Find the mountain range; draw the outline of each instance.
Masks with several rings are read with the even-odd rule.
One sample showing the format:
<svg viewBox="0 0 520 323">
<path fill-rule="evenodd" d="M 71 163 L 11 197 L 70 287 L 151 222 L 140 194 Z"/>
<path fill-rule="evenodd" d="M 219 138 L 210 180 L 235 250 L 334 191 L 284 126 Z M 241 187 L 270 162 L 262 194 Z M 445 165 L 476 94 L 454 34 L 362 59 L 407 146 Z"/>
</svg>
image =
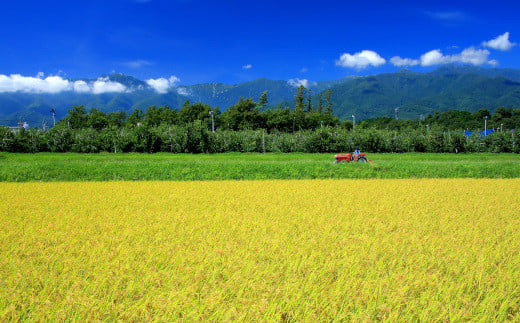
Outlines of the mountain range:
<svg viewBox="0 0 520 323">
<path fill-rule="evenodd" d="M 462 65 L 444 65 L 430 72 L 420 73 L 405 69 L 392 73 L 364 76 L 350 76 L 336 80 L 307 83 L 316 104 L 316 95 L 330 88 L 333 92 L 332 99 L 334 114 L 343 119 L 349 119 L 353 113 L 358 120 L 382 116 L 393 116 L 395 108 L 399 108 L 399 118 L 416 119 L 433 111 L 455 109 L 473 112 L 483 108 L 492 111 L 501 106 L 520 108 L 520 69 L 496 68 L 485 68 Z M 143 110 L 152 105 L 160 106 L 165 105 L 179 109 L 187 98 L 192 102 L 200 102 L 213 106 L 218 106 L 221 111 L 236 103 L 242 97 L 257 100 L 263 92 L 267 90 L 270 107 L 281 105 L 293 107 L 296 82 L 263 78 L 232 85 L 217 83 L 207 83 L 188 86 L 176 86 L 160 93 L 155 90 L 146 82 L 124 74 L 114 74 L 102 77 L 106 80 L 124 85 L 128 90 L 121 92 L 107 92 L 98 94 L 67 91 L 52 93 L 0 92 L 0 124 L 15 125 L 20 120 L 28 121 L 30 125 L 40 127 L 44 118 L 49 126 L 52 119 L 49 111 L 55 108 L 57 119 L 64 117 L 73 105 L 84 105 L 87 109 L 94 108 L 107 112 L 124 110 L 129 111 L 138 108 Z M 95 80 L 81 80 L 89 83 Z"/>
</svg>

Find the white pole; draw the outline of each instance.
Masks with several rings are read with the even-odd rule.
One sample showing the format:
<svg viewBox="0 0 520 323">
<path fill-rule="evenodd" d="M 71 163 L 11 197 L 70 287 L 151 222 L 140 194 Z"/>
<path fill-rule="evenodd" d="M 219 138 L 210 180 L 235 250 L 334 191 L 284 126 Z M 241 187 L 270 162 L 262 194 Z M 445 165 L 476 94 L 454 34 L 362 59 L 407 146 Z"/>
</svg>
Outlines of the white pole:
<svg viewBox="0 0 520 323">
<path fill-rule="evenodd" d="M 355 115 L 352 115 L 353 121 L 353 131 L 355 131 Z"/>
<path fill-rule="evenodd" d="M 262 143 L 263 151 L 264 155 L 266 153 L 265 142 L 265 130 L 263 130 L 262 133 Z"/>
<path fill-rule="evenodd" d="M 213 133 L 215 132 L 214 127 L 214 118 L 213 111 L 210 111 L 209 113 L 211 117 L 212 123 L 212 133 Z"/>
</svg>

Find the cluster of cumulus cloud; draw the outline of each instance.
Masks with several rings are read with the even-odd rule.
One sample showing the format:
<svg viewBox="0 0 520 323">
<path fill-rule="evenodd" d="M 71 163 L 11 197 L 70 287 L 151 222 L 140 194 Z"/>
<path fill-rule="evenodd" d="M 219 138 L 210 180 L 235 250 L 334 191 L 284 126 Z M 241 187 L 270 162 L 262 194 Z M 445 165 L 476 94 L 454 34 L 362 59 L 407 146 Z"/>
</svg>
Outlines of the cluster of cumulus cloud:
<svg viewBox="0 0 520 323">
<path fill-rule="evenodd" d="M 87 93 L 98 94 L 110 92 L 123 92 L 127 90 L 127 87 L 120 83 L 111 81 L 106 77 L 101 77 L 94 81 L 88 82 L 81 80 L 73 81 L 65 79 L 60 76 L 50 76 L 44 77 L 42 73 L 38 73 L 37 77 L 23 76 L 18 74 L 6 75 L 0 75 L 0 93 L 5 92 L 47 93 L 57 93 L 65 91 L 73 91 L 79 93 Z"/>
<path fill-rule="evenodd" d="M 459 54 L 447 55 L 443 54 L 440 49 L 435 49 L 423 54 L 418 59 L 407 58 L 403 58 L 399 56 L 394 56 L 389 60 L 392 65 L 397 66 L 414 66 L 418 65 L 425 66 L 432 66 L 450 63 L 459 63 L 477 65 L 482 65 L 487 64 L 494 66 L 498 64 L 498 60 L 489 59 L 490 52 L 487 48 L 502 51 L 508 51 L 516 45 L 509 40 L 509 31 L 488 41 L 485 41 L 481 44 L 482 48 L 478 48 L 473 46 L 462 50 Z M 371 66 L 376 67 L 386 64 L 387 60 L 374 51 L 368 50 L 364 50 L 354 54 L 344 53 L 336 61 L 336 65 L 348 68 L 364 69 Z"/>
<path fill-rule="evenodd" d="M 161 94 L 167 93 L 169 89 L 174 87 L 180 82 L 179 78 L 175 76 L 171 76 L 170 78 L 166 79 L 167 78 L 150 79 L 146 80 L 146 83 L 157 92 Z"/>
<path fill-rule="evenodd" d="M 87 94 L 118 93 L 131 92 L 137 88 L 130 88 L 116 81 L 112 81 L 107 77 L 101 77 L 95 80 L 91 81 L 78 80 L 74 81 L 57 76 L 50 76 L 44 77 L 43 73 L 39 72 L 37 76 L 23 76 L 19 74 L 5 75 L 0 74 L 0 93 L 11 92 L 38 93 L 48 93 L 53 94 L 68 91 L 72 91 L 76 93 Z M 169 89 L 174 87 L 180 80 L 174 75 L 167 79 L 166 78 L 150 79 L 146 80 L 147 85 L 158 93 L 166 93 Z"/>
<path fill-rule="evenodd" d="M 50 76 L 44 77 L 43 72 L 34 77 L 17 74 L 5 75 L 0 74 L 0 93 L 9 92 L 42 93 L 58 93 L 66 91 L 72 91 L 76 93 L 93 94 L 131 92 L 140 88 L 130 88 L 118 82 L 110 80 L 107 76 L 91 81 L 78 80 L 74 81 L 57 76 Z M 425 53 L 418 58 L 403 58 L 397 55 L 389 59 L 390 64 L 398 67 L 409 66 L 432 66 L 450 63 L 459 63 L 477 65 L 487 64 L 493 66 L 497 65 L 498 61 L 494 59 L 489 59 L 490 51 L 486 48 L 502 51 L 508 51 L 516 45 L 509 40 L 509 31 L 490 40 L 482 42 L 481 47 L 469 47 L 456 54 L 446 55 L 438 48 Z M 363 69 L 371 66 L 376 67 L 386 64 L 387 60 L 374 51 L 368 50 L 363 50 L 354 54 L 344 53 L 335 61 L 336 65 L 348 68 Z M 177 86 L 181 80 L 175 76 L 165 78 L 149 79 L 145 81 L 148 86 L 159 94 L 163 94 L 176 87 L 177 93 L 183 95 L 190 95 L 186 88 Z M 298 87 L 302 85 L 307 88 L 315 86 L 317 82 L 312 82 L 306 79 L 293 78 L 286 83 L 291 86 Z M 252 68 L 251 63 L 241 67 L 246 70 Z"/>
<path fill-rule="evenodd" d="M 316 82 L 312 82 L 306 79 L 305 79 L 293 78 L 295 79 L 291 79 L 287 82 L 288 84 L 289 85 L 295 87 L 303 86 L 307 88 L 317 85 L 317 83 Z"/>
</svg>

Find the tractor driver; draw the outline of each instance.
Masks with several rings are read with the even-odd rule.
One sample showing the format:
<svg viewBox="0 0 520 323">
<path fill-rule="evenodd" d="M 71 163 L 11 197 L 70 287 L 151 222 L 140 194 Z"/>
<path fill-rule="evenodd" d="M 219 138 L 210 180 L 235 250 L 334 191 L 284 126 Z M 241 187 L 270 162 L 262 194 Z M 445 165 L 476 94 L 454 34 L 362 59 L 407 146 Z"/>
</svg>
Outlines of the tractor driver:
<svg viewBox="0 0 520 323">
<path fill-rule="evenodd" d="M 352 155 L 353 155 L 354 159 L 356 157 L 358 157 L 356 156 L 360 154 L 360 150 L 357 148 L 355 148 L 355 149 Z"/>
</svg>

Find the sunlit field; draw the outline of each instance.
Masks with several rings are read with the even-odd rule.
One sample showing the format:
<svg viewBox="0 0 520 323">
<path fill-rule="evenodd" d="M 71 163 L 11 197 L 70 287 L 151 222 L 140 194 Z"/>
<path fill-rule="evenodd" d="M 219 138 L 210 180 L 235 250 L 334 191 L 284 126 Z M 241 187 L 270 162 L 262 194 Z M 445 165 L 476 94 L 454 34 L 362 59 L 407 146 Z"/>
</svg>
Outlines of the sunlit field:
<svg viewBox="0 0 520 323">
<path fill-rule="evenodd" d="M 326 153 L 233 153 L 211 154 L 173 154 L 169 153 L 143 154 L 132 153 L 118 154 L 101 153 L 97 154 L 62 153 L 17 154 L 0 152 L 0 182 L 55 181 L 88 181 L 197 180 L 256 180 L 279 179 L 333 179 L 446 178 L 520 178 L 520 155 L 508 153 L 473 153 L 469 154 L 415 153 L 368 153 L 368 157 L 373 163 L 334 164 L 334 154 Z"/>
<path fill-rule="evenodd" d="M 0 320 L 215 320 L 294 320 L 298 321 L 357 320 L 468 320 L 483 321 L 520 319 L 520 179 L 406 179 L 402 180 L 338 180 L 167 182 L 0 183 Z"/>
</svg>

